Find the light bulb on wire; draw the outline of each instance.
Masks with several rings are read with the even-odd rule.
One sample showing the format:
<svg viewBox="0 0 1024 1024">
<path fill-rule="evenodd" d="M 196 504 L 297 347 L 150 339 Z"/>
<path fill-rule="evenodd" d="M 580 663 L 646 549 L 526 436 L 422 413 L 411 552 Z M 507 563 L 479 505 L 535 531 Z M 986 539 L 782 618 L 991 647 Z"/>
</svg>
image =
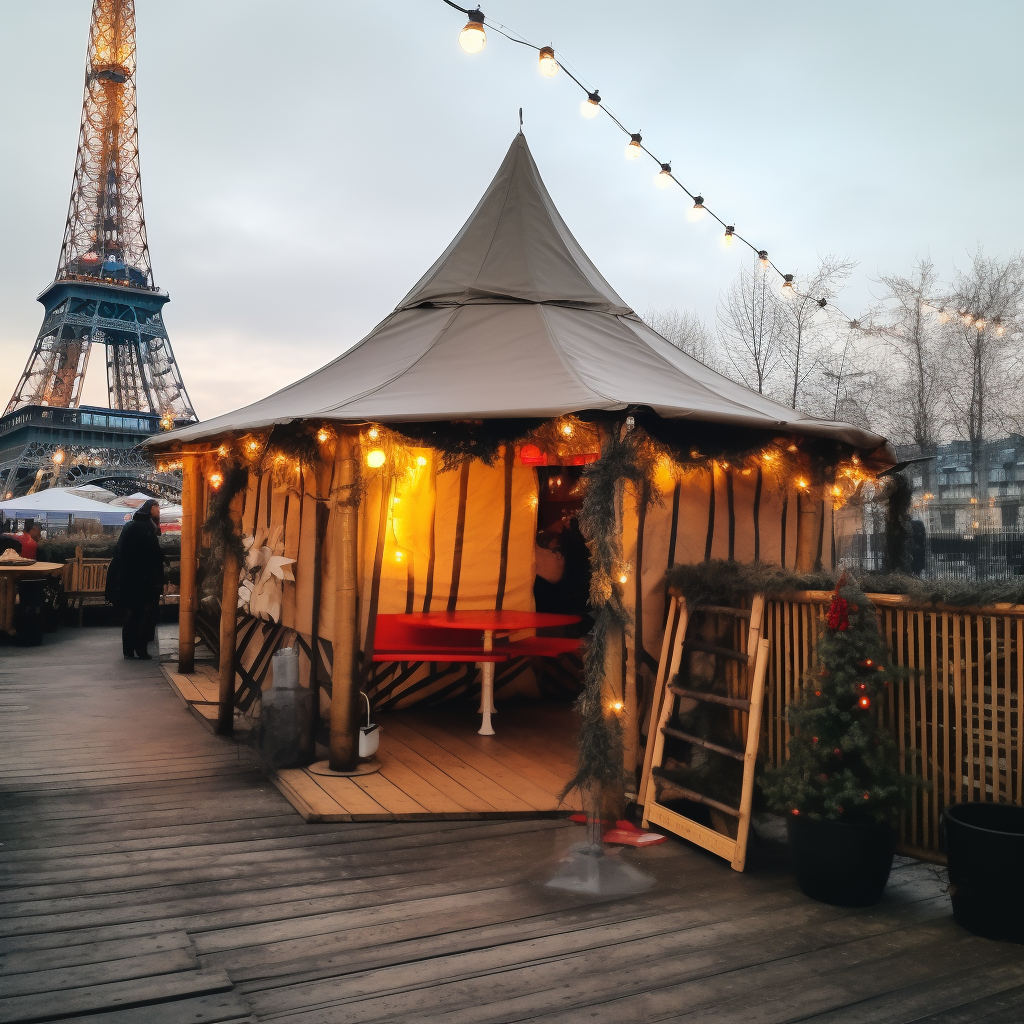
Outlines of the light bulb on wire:
<svg viewBox="0 0 1024 1024">
<path fill-rule="evenodd" d="M 735 232 L 735 227 L 731 225 L 726 226 L 723 238 L 723 244 L 726 248 L 730 248 L 733 244 Z"/>
<path fill-rule="evenodd" d="M 551 77 L 557 74 L 559 70 L 559 66 L 554 56 L 554 51 L 552 47 L 548 46 L 541 48 L 539 52 L 539 69 L 542 74 L 546 76 Z"/>
<path fill-rule="evenodd" d="M 786 274 L 784 277 L 784 282 L 782 286 L 782 294 L 784 298 L 791 298 L 795 296 L 794 283 L 793 285 L 794 275 L 790 274 Z"/>
<path fill-rule="evenodd" d="M 486 45 L 486 33 L 484 27 L 484 15 L 479 9 L 467 12 L 468 22 L 459 34 L 459 45 L 467 54 L 475 54 L 481 51 Z"/>
<path fill-rule="evenodd" d="M 763 269 L 768 269 L 770 265 L 767 250 L 760 250 L 758 253 L 758 259 Z"/>
<path fill-rule="evenodd" d="M 673 178 L 670 164 L 666 163 L 661 163 L 661 169 L 655 177 L 655 184 L 660 188 L 669 188 L 673 183 Z"/>
<path fill-rule="evenodd" d="M 704 200 L 702 195 L 695 196 L 693 205 L 688 212 L 689 219 L 693 221 L 697 221 L 701 219 L 705 213 Z"/>
<path fill-rule="evenodd" d="M 634 160 L 640 156 L 642 149 L 642 137 L 638 132 L 631 134 L 631 140 L 627 145 L 625 149 L 625 155 L 627 159 Z"/>
<path fill-rule="evenodd" d="M 581 102 L 580 109 L 583 117 L 589 119 L 596 117 L 600 110 L 601 98 L 597 90 L 589 93 L 586 99 Z"/>
</svg>

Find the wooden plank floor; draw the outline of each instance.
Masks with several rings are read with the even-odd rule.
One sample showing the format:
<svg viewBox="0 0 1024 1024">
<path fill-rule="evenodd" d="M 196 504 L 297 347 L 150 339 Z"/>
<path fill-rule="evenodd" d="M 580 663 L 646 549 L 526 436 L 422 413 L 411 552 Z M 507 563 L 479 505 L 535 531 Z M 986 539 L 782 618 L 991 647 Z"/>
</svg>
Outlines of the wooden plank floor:
<svg viewBox="0 0 1024 1024">
<path fill-rule="evenodd" d="M 382 729 L 377 757 L 382 765 L 379 773 L 351 778 L 326 777 L 303 769 L 281 770 L 273 781 L 307 821 L 411 820 L 428 818 L 461 819 L 563 817 L 582 808 L 576 792 L 561 800 L 560 794 L 573 771 L 577 717 L 570 706 L 537 703 L 503 704 L 495 718 L 496 736 L 478 736 L 479 715 L 462 708 L 401 711 L 375 716 Z"/>
<path fill-rule="evenodd" d="M 244 748 L 206 732 L 176 699 L 152 663 L 122 662 L 116 629 L 62 630 L 37 649 L 0 648 L 0 1022 L 70 1020 L 85 1024 L 175 1024 L 247 1020 L 334 1024 L 472 1024 L 678 1021 L 753 1024 L 817 1021 L 832 1024 L 1008 1024 L 1024 1019 L 1024 947 L 973 938 L 953 924 L 939 868 L 900 859 L 882 904 L 864 911 L 815 904 L 798 893 L 779 847 L 761 835 L 745 874 L 679 840 L 620 855 L 653 876 L 656 885 L 639 898 L 597 899 L 542 886 L 580 830 L 563 820 L 354 822 L 306 824 L 257 769 Z"/>
</svg>

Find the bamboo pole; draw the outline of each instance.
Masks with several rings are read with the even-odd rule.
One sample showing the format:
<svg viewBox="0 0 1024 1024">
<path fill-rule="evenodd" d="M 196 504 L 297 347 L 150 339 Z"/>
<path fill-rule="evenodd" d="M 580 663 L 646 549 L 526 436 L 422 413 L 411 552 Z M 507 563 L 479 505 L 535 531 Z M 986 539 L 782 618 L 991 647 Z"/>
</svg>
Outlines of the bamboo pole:
<svg viewBox="0 0 1024 1024">
<path fill-rule="evenodd" d="M 216 731 L 218 735 L 231 735 L 233 731 L 237 610 L 240 565 L 237 555 L 229 546 L 224 555 L 219 642 L 219 697 L 218 720 Z M 237 533 L 241 524 L 245 495 L 245 491 L 241 490 L 231 498 L 229 508 L 232 530 Z"/>
<path fill-rule="evenodd" d="M 355 501 L 356 462 L 358 451 L 351 429 L 345 428 L 339 433 L 336 457 L 336 479 L 338 483 L 334 507 L 335 524 L 332 533 L 335 597 L 333 633 L 332 695 L 330 710 L 330 733 L 329 768 L 333 771 L 353 771 L 358 763 L 359 683 L 356 660 L 358 645 L 357 561 L 358 551 L 358 507 Z"/>
<path fill-rule="evenodd" d="M 178 672 L 184 674 L 194 673 L 195 635 L 195 624 L 197 605 L 197 575 L 199 536 L 205 516 L 201 507 L 203 492 L 203 480 L 198 457 L 193 455 L 183 457 L 183 474 L 180 571 Z"/>
</svg>

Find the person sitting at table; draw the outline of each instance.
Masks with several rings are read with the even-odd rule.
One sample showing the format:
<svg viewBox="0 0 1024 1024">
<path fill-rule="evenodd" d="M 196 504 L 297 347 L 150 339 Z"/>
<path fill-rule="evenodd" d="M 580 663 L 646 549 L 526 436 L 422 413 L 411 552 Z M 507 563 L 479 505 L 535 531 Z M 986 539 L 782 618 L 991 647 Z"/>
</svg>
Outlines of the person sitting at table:
<svg viewBox="0 0 1024 1024">
<path fill-rule="evenodd" d="M 560 542 L 558 534 L 542 530 L 537 536 L 536 547 L 536 576 L 534 590 L 536 611 L 557 613 L 562 611 L 562 598 L 560 585 L 565 571 L 565 563 L 560 548 Z"/>
<path fill-rule="evenodd" d="M 16 539 L 20 541 L 22 558 L 37 559 L 37 547 L 41 537 L 41 528 L 39 524 L 31 521 L 26 523 L 24 531 L 16 535 Z"/>
</svg>

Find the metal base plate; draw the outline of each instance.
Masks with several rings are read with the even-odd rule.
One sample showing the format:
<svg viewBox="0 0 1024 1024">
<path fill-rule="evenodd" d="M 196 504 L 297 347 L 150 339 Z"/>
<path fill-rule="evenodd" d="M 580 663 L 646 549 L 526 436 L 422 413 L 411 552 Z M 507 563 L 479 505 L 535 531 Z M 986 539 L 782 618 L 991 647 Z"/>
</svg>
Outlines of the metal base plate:
<svg viewBox="0 0 1024 1024">
<path fill-rule="evenodd" d="M 382 765 L 379 760 L 372 760 L 359 763 L 354 770 L 345 772 L 337 772 L 330 769 L 328 760 L 319 761 L 308 766 L 307 771 L 315 775 L 339 777 L 350 777 L 371 774 L 380 771 Z"/>
</svg>

